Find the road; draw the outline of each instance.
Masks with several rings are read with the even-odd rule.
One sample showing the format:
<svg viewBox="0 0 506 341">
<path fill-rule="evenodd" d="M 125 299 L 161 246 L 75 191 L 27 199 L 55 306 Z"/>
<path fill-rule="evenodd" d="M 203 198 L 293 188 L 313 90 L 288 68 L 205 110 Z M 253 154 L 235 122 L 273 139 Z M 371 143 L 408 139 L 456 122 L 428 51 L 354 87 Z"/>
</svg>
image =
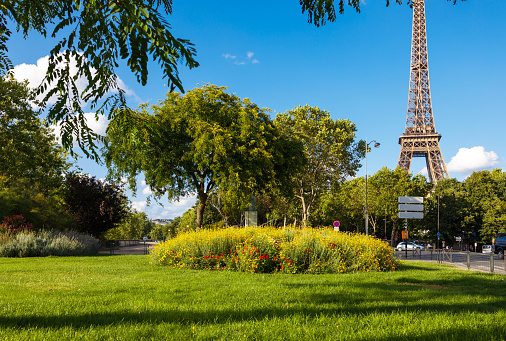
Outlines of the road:
<svg viewBox="0 0 506 341">
<path fill-rule="evenodd" d="M 400 251 L 394 250 L 395 254 L 398 259 L 403 260 L 425 261 L 438 262 L 438 254 L 434 251 L 422 251 L 418 253 L 413 251 L 408 251 L 406 258 L 406 251 Z M 469 252 L 471 269 L 481 271 L 490 272 L 491 268 L 491 254 L 488 254 Z M 444 264 L 452 264 L 461 268 L 467 269 L 467 252 L 453 251 L 455 252 L 446 252 L 440 255 Z M 494 273 L 502 274 L 506 274 L 506 260 L 500 259 L 497 255 L 493 255 L 493 261 Z"/>
</svg>

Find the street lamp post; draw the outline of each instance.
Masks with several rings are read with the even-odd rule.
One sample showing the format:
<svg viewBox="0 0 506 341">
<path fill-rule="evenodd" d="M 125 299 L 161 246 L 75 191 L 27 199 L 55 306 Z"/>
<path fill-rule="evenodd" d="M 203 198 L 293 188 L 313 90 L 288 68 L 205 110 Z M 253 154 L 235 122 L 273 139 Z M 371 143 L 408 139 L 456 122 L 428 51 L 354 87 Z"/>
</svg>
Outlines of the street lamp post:
<svg viewBox="0 0 506 341">
<path fill-rule="evenodd" d="M 367 180 L 368 180 L 367 173 L 367 157 L 369 145 L 374 142 L 375 142 L 374 147 L 379 147 L 380 145 L 381 144 L 374 140 L 368 143 L 367 142 L 367 137 L 366 140 L 366 144 L 365 157 L 366 161 L 365 166 L 365 232 L 367 237 L 368 235 L 368 199 Z"/>
</svg>

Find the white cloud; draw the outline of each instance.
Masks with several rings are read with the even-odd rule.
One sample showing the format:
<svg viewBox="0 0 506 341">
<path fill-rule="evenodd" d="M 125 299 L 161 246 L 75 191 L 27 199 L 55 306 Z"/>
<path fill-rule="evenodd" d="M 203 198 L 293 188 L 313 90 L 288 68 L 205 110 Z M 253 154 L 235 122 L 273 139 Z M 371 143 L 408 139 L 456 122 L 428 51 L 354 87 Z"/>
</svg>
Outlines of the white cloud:
<svg viewBox="0 0 506 341">
<path fill-rule="evenodd" d="M 239 65 L 243 65 L 251 63 L 251 64 L 255 64 L 259 63 L 259 60 L 255 58 L 253 58 L 254 54 L 254 52 L 248 51 L 246 53 L 246 59 L 241 58 L 237 60 L 237 57 L 228 53 L 221 55 L 226 59 L 232 59 L 234 60 L 234 64 Z"/>
<path fill-rule="evenodd" d="M 147 206 L 147 202 L 145 201 L 138 201 L 136 202 L 132 202 L 131 206 L 136 210 L 139 212 L 144 212 Z"/>
<path fill-rule="evenodd" d="M 13 68 L 12 72 L 16 80 L 21 81 L 28 80 L 30 88 L 35 88 L 41 85 L 47 71 L 49 63 L 49 56 L 45 56 L 37 60 L 36 65 L 32 64 L 25 64 L 25 63 L 17 65 Z M 117 79 L 118 87 L 125 91 L 126 95 L 135 97 L 138 101 L 139 100 L 134 91 L 129 88 L 118 76 Z M 75 83 L 80 94 L 85 89 L 88 84 L 85 77 L 80 77 Z M 77 64 L 73 58 L 70 64 L 70 74 L 74 76 L 77 72 Z M 55 104 L 58 96 L 52 96 L 48 101 L 49 105 Z M 37 97 L 38 100 L 43 99 L 44 95 L 42 94 Z M 92 74 L 96 71 L 92 68 Z"/>
<path fill-rule="evenodd" d="M 150 187 L 148 186 L 147 186 L 143 189 L 142 194 L 147 195 L 152 195 L 153 193 Z"/>
<path fill-rule="evenodd" d="M 482 170 L 490 168 L 499 162 L 499 158 L 494 151 L 485 151 L 485 148 L 482 146 L 476 146 L 471 148 L 460 148 L 457 154 L 452 157 L 451 161 L 447 164 L 447 168 L 449 172 L 461 173 L 468 174 L 473 172 Z"/>
</svg>

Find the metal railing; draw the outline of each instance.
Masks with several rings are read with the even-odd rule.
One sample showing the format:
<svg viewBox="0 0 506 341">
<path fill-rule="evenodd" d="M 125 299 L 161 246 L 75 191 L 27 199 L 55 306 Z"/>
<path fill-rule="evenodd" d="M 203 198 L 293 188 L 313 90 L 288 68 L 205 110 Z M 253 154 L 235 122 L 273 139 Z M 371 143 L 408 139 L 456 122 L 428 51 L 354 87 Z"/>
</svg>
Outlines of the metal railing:
<svg viewBox="0 0 506 341">
<path fill-rule="evenodd" d="M 436 249 L 438 250 L 419 251 L 421 250 L 395 251 L 396 259 L 405 260 L 415 260 L 436 262 L 442 264 L 451 264 L 468 270 L 481 271 L 500 274 L 506 274 L 506 257 L 501 258 L 493 253 L 485 254 L 467 251 L 454 251 L 450 249 Z"/>
</svg>

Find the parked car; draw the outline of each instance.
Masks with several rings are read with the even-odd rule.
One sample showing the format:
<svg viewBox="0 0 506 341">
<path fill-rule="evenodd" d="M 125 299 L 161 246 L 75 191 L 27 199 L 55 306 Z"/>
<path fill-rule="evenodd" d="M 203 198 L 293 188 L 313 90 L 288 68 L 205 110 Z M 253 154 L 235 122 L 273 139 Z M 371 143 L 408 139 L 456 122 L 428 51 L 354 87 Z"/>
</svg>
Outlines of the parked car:
<svg viewBox="0 0 506 341">
<path fill-rule="evenodd" d="M 496 238 L 494 248 L 494 253 L 499 255 L 499 258 L 504 259 L 504 253 L 506 249 L 506 233 L 499 233 Z"/>
<path fill-rule="evenodd" d="M 487 254 L 492 253 L 494 249 L 493 245 L 483 245 L 482 248 L 482 253 Z"/>
<path fill-rule="evenodd" d="M 407 242 L 407 250 L 425 250 L 425 247 L 422 245 L 417 244 L 413 242 Z M 396 247 L 396 248 L 398 251 L 402 251 L 406 250 L 406 242 L 400 242 Z"/>
</svg>

